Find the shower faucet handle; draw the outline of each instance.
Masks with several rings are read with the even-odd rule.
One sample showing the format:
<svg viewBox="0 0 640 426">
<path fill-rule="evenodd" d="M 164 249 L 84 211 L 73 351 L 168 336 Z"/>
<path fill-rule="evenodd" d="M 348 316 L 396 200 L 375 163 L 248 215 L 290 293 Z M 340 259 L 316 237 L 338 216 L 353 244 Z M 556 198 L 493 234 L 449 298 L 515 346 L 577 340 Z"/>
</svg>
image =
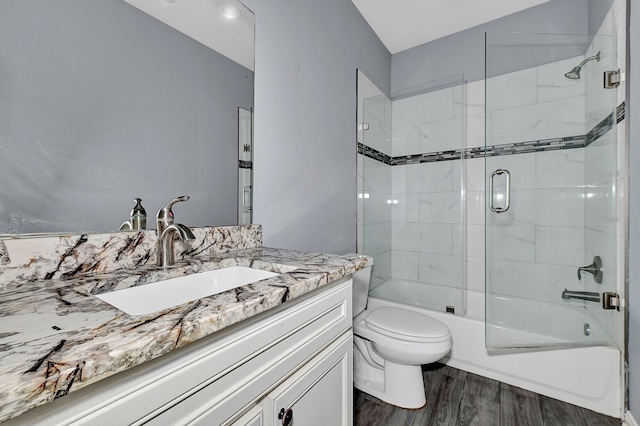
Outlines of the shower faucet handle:
<svg viewBox="0 0 640 426">
<path fill-rule="evenodd" d="M 590 273 L 594 276 L 594 280 L 597 284 L 601 284 L 603 279 L 603 275 L 602 264 L 601 258 L 598 256 L 594 256 L 592 264 L 583 267 L 579 267 L 577 271 L 578 280 L 581 280 L 581 272 L 586 272 Z"/>
</svg>

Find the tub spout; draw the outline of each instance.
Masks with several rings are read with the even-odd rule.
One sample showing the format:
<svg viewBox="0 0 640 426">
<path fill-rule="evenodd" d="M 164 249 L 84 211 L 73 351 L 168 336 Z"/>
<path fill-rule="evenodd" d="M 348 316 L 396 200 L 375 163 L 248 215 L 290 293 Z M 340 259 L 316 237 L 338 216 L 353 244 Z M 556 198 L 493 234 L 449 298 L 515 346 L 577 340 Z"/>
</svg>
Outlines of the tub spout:
<svg viewBox="0 0 640 426">
<path fill-rule="evenodd" d="M 600 294 L 596 292 L 576 291 L 568 291 L 566 288 L 562 293 L 562 299 L 566 300 L 575 299 L 596 302 L 600 303 Z"/>
</svg>

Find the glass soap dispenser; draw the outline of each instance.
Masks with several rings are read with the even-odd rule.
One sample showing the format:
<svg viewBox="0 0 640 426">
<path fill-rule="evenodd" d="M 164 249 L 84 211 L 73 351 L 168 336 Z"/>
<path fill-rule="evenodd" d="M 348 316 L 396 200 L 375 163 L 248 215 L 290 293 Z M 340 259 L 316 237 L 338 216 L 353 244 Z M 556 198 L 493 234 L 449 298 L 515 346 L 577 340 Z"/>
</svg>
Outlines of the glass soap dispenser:
<svg viewBox="0 0 640 426">
<path fill-rule="evenodd" d="M 131 211 L 130 216 L 130 222 L 132 230 L 139 230 L 146 229 L 146 219 L 147 221 L 146 211 L 142 205 L 140 197 L 133 200 L 137 203 L 136 204 Z"/>
</svg>

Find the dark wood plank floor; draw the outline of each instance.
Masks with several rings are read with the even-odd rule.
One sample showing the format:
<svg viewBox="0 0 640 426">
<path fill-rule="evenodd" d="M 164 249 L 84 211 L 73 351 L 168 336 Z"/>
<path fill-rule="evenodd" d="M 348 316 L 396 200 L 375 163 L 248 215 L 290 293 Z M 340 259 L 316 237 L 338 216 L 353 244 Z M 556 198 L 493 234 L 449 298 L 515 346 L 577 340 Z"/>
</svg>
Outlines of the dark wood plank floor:
<svg viewBox="0 0 640 426">
<path fill-rule="evenodd" d="M 496 381 L 439 364 L 423 367 L 427 405 L 419 410 L 402 409 L 385 403 L 356 389 L 354 391 L 354 425 L 359 426 L 431 425 L 454 426 L 464 426 L 468 425 L 485 426 L 595 426 L 621 425 L 621 421 L 595 412 Z"/>
</svg>

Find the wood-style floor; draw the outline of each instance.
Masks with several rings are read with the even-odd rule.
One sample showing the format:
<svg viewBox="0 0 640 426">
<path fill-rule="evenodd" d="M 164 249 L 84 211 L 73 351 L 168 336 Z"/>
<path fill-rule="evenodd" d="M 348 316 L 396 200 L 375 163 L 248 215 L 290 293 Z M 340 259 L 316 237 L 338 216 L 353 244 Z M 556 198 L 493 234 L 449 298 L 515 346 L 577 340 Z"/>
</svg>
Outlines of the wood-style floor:
<svg viewBox="0 0 640 426">
<path fill-rule="evenodd" d="M 597 426 L 620 425 L 620 420 L 509 385 L 439 364 L 423 367 L 427 400 L 427 406 L 417 410 L 402 409 L 385 403 L 354 388 L 354 422 L 355 426 L 435 425 L 458 426 L 468 425 L 495 426 Z"/>
</svg>

